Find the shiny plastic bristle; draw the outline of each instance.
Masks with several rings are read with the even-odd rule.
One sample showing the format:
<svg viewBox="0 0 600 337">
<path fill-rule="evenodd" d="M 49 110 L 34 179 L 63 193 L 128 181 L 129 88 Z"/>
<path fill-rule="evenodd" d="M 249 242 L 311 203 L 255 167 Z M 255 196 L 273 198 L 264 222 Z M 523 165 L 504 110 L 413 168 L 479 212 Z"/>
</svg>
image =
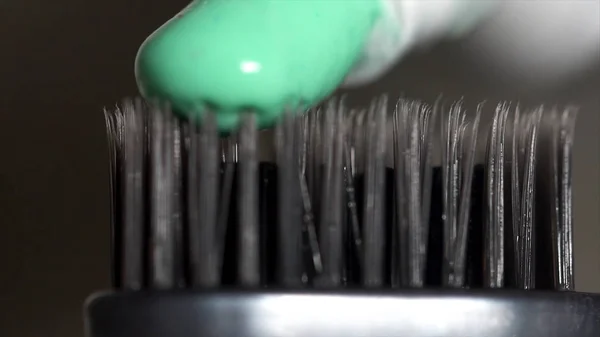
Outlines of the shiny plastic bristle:
<svg viewBox="0 0 600 337">
<path fill-rule="evenodd" d="M 207 112 L 200 121 L 180 118 L 165 106 L 130 99 L 106 114 L 111 177 L 114 287 L 134 290 L 148 288 L 158 289 L 238 287 L 335 288 L 350 287 L 383 288 L 464 287 L 574 290 L 571 163 L 575 109 L 539 108 L 528 110 L 504 102 L 495 107 L 482 103 L 469 112 L 461 101 L 448 106 L 403 99 L 392 102 L 386 96 L 375 99 L 366 110 L 350 110 L 344 100 L 334 100 L 307 112 L 287 111 L 276 125 L 270 141 L 275 150 L 273 162 L 259 161 L 259 138 L 270 131 L 258 131 L 256 118 L 251 111 L 245 112 L 238 131 L 223 138 L 217 131 L 215 116 Z M 485 146 L 486 154 L 478 163 L 476 153 Z M 488 113 L 493 116 L 489 125 L 482 122 Z"/>
</svg>

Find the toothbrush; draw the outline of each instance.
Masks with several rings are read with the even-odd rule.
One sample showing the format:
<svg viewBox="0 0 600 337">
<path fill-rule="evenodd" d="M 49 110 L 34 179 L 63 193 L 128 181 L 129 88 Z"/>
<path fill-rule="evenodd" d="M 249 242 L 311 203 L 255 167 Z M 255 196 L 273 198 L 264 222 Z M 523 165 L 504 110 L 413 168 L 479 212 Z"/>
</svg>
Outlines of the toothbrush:
<svg viewBox="0 0 600 337">
<path fill-rule="evenodd" d="M 381 76 L 409 51 L 437 38 L 461 36 L 494 10 L 494 2 L 468 1 L 471 5 L 482 3 L 467 21 L 460 11 L 473 8 L 459 1 L 327 0 L 212 0 L 193 3 L 154 34 L 142 46 L 136 62 L 136 74 L 143 97 L 167 101 L 177 115 L 168 106 L 128 101 L 106 115 L 111 161 L 113 291 L 93 295 L 85 305 L 86 337 L 144 336 L 149 337 L 233 336 L 246 337 L 316 336 L 332 337 L 439 336 L 591 337 L 600 335 L 600 295 L 574 292 L 571 162 L 575 109 L 530 109 L 504 104 L 497 105 L 491 123 L 483 122 L 484 106 L 480 104 L 472 117 L 458 101 L 449 108 L 400 98 L 392 110 L 386 97 L 376 98 L 368 111 L 354 111 L 333 100 L 317 109 L 303 109 L 317 104 L 339 86 L 362 85 Z M 257 156 L 258 128 L 275 126 L 275 138 L 267 145 L 276 148 L 276 163 L 261 162 Z M 488 147 L 483 165 L 475 161 L 476 148 Z M 230 136 L 219 140 L 219 131 Z"/>
<path fill-rule="evenodd" d="M 239 131 L 219 141 L 213 114 L 208 113 L 202 123 L 172 115 L 169 109 L 128 101 L 106 114 L 111 159 L 113 290 L 92 296 L 85 305 L 86 337 L 157 337 L 228 336 L 251 337 L 312 336 L 336 337 L 435 336 L 595 337 L 600 335 L 600 295 L 575 292 L 574 280 L 571 161 L 576 109 L 525 108 L 503 103 L 487 108 L 481 103 L 471 115 L 459 101 L 449 107 L 404 99 L 393 102 L 378 96 L 369 110 L 352 112 L 342 101 L 331 100 L 324 106 L 297 116 L 286 114 L 275 126 L 276 162 L 261 162 L 257 155 L 258 136 L 254 114 L 244 114 Z M 482 163 L 475 160 L 476 148 L 488 148 Z M 494 114 L 491 122 L 480 119 L 485 112 Z M 386 154 L 391 154 L 394 163 L 386 167 Z"/>
</svg>

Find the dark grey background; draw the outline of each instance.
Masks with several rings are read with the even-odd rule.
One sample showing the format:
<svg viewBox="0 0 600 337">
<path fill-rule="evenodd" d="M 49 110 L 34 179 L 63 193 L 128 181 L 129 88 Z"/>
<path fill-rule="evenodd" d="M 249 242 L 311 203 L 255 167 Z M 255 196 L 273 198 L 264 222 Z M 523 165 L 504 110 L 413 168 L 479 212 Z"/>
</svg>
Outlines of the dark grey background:
<svg viewBox="0 0 600 337">
<path fill-rule="evenodd" d="M 136 92 L 132 69 L 135 52 L 145 36 L 184 6 L 186 1 L 128 0 L 84 1 L 78 0 L 1 0 L 0 9 L 0 225 L 0 337 L 54 336 L 69 337 L 82 335 L 81 307 L 85 297 L 94 291 L 108 286 L 108 169 L 102 108 Z M 447 44 L 435 48 L 428 53 L 411 56 L 397 69 L 378 84 L 353 93 L 352 101 L 364 101 L 382 90 L 431 100 L 443 91 L 449 98 L 464 95 L 471 100 L 519 99 L 531 103 L 576 103 L 583 107 L 577 128 L 575 156 L 575 235 L 578 290 L 600 292 L 600 230 L 599 201 L 600 147 L 598 134 L 600 73 L 598 64 L 577 78 L 543 90 L 533 90 L 512 80 L 496 78 L 494 69 L 477 69 L 464 57 L 462 44 Z"/>
</svg>

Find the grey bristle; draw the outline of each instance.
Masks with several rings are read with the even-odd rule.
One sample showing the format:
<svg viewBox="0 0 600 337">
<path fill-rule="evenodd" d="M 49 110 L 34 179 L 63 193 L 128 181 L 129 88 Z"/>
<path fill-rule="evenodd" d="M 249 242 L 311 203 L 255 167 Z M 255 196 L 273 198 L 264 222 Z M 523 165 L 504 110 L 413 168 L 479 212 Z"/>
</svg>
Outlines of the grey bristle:
<svg viewBox="0 0 600 337">
<path fill-rule="evenodd" d="M 554 185 L 555 191 L 553 194 L 558 197 L 552 199 L 557 203 L 551 209 L 558 210 L 557 219 L 555 224 L 557 237 L 552 239 L 557 241 L 556 259 L 556 265 L 559 269 L 558 278 L 556 286 L 561 290 L 575 290 L 574 285 L 574 278 L 573 233 L 572 182 L 572 149 L 573 147 L 575 122 L 578 111 L 575 107 L 570 107 L 562 111 L 560 123 L 556 123 L 561 127 L 551 136 L 555 141 L 552 153 L 554 153 L 553 175 L 558 177 L 559 185 Z"/>
<path fill-rule="evenodd" d="M 403 124 L 404 116 L 401 116 L 401 111 L 406 113 L 404 102 L 400 101 L 396 106 L 396 110 L 393 116 L 393 136 L 394 158 L 394 165 L 395 169 L 394 173 L 395 185 L 395 225 L 393 233 L 393 247 L 392 284 L 397 287 L 409 285 L 410 265 L 409 242 L 409 228 L 406 213 L 407 206 L 406 201 L 407 196 L 404 190 L 405 183 L 404 162 L 406 123 Z"/>
<path fill-rule="evenodd" d="M 134 102 L 126 102 L 123 106 L 124 121 L 123 130 L 123 172 L 121 176 L 121 193 L 123 197 L 122 218 L 123 233 L 122 248 L 123 259 L 122 268 L 122 284 L 124 288 L 135 290 L 141 288 L 144 282 L 144 276 L 143 272 L 144 262 L 143 252 L 145 248 L 144 243 L 145 225 L 144 227 L 145 197 L 146 190 L 144 186 L 144 161 L 146 153 L 145 130 L 145 117 L 143 113 L 144 109 L 140 100 Z"/>
<path fill-rule="evenodd" d="M 383 285 L 384 278 L 385 228 L 384 218 L 385 202 L 385 173 L 387 98 L 383 97 L 382 99 L 373 103 L 367 117 L 367 149 L 365 167 L 365 201 L 363 207 L 363 242 L 364 258 L 362 263 L 363 273 L 363 286 L 368 287 L 379 287 Z"/>
<path fill-rule="evenodd" d="M 109 157 L 109 185 L 111 198 L 110 203 L 110 218 L 111 226 L 110 230 L 111 242 L 111 266 L 112 270 L 111 283 L 113 287 L 121 287 L 121 271 L 120 260 L 121 244 L 119 240 L 122 218 L 120 181 L 122 165 L 122 144 L 123 114 L 118 107 L 113 111 L 106 109 L 104 111 L 106 125 Z"/>
<path fill-rule="evenodd" d="M 219 170 L 218 149 L 218 138 L 215 117 L 211 114 L 205 114 L 202 125 L 192 124 L 190 135 L 190 144 L 188 164 L 188 213 L 190 217 L 189 226 L 189 237 L 191 257 L 191 263 L 192 285 L 202 287 L 216 287 L 220 281 L 219 249 L 217 238 L 217 209 L 214 203 L 218 189 Z"/>
<path fill-rule="evenodd" d="M 572 201 L 573 197 L 572 186 L 572 161 L 576 118 L 578 113 L 578 109 L 571 107 L 566 109 L 563 115 L 563 123 L 561 123 L 561 151 L 559 156 L 560 162 L 557 169 L 554 174 L 560 175 L 560 202 L 557 208 L 560 210 L 560 229 L 563 234 L 560 242 L 563 249 L 558 252 L 562 256 L 561 263 L 563 267 L 563 277 L 559 284 L 559 289 L 575 291 L 574 265 L 573 244 L 573 212 Z"/>
<path fill-rule="evenodd" d="M 239 197 L 238 208 L 240 234 L 238 252 L 238 270 L 240 283 L 245 286 L 258 286 L 260 283 L 260 264 L 258 211 L 259 207 L 258 200 L 258 187 L 257 140 L 256 119 L 253 113 L 248 113 L 243 116 L 239 139 L 240 146 L 239 153 Z"/>
<path fill-rule="evenodd" d="M 174 136 L 173 121 L 169 108 L 161 109 L 165 112 L 160 113 L 160 106 L 154 106 L 150 109 L 149 122 L 150 131 L 150 165 L 149 169 L 150 177 L 150 225 L 151 255 L 150 262 L 151 276 L 150 281 L 153 288 L 170 288 L 174 286 L 175 280 L 175 229 L 173 225 L 174 219 L 178 214 L 174 207 L 177 199 L 173 194 L 175 187 L 174 150 Z"/>
<path fill-rule="evenodd" d="M 455 257 L 458 251 L 465 249 L 465 247 L 460 245 L 465 243 L 459 240 L 459 232 L 461 231 L 459 219 L 459 205 L 461 197 L 468 197 L 461 194 L 462 190 L 461 186 L 464 180 L 462 169 L 464 164 L 463 151 L 464 134 L 466 127 L 465 121 L 466 113 L 462 107 L 463 102 L 459 101 L 451 107 L 445 127 L 446 147 L 443 164 L 444 198 L 444 260 L 445 266 L 443 270 L 443 281 L 447 285 L 455 286 L 460 283 L 459 280 L 463 275 L 457 275 L 455 268 Z"/>
<path fill-rule="evenodd" d="M 173 170 L 173 184 L 171 192 L 172 213 L 170 218 L 173 234 L 173 249 L 174 259 L 173 263 L 174 273 L 174 287 L 183 287 L 186 283 L 186 255 L 185 248 L 186 236 L 184 232 L 184 225 L 186 222 L 184 218 L 184 211 L 186 208 L 184 204 L 185 199 L 184 192 L 184 172 L 182 155 L 184 151 L 184 130 L 182 130 L 182 123 L 170 114 L 172 122 L 173 136 L 172 144 L 166 144 L 166 146 L 171 146 L 173 157 L 171 169 Z"/>
<path fill-rule="evenodd" d="M 520 246 L 518 247 L 519 261 L 519 272 L 517 284 L 520 288 L 527 289 L 531 289 L 535 287 L 535 250 L 536 244 L 535 239 L 535 198 L 536 194 L 535 179 L 535 167 L 537 158 L 536 155 L 538 134 L 543 108 L 539 108 L 531 114 L 526 116 L 522 122 L 525 124 L 517 129 L 525 132 L 521 145 L 524 157 L 523 179 L 521 195 L 520 219 L 519 232 L 519 240 Z"/>
<path fill-rule="evenodd" d="M 355 183 L 354 184 L 356 168 L 354 159 L 355 157 L 355 152 L 352 146 L 353 140 L 351 135 L 353 131 L 351 128 L 354 127 L 356 120 L 356 111 L 354 111 L 348 119 L 346 126 L 346 137 L 343 143 L 344 175 L 344 183 L 346 195 L 346 205 L 348 212 L 348 219 L 350 228 L 348 229 L 353 250 L 354 255 L 359 257 L 363 249 L 363 241 L 361 232 L 357 205 Z M 362 259 L 357 259 L 357 268 L 360 270 L 364 267 Z"/>
<path fill-rule="evenodd" d="M 511 228 L 512 232 L 511 242 L 512 246 L 514 271 L 515 284 L 521 277 L 521 239 L 521 184 L 522 180 L 521 165 L 523 159 L 521 145 L 521 137 L 522 133 L 519 130 L 521 117 L 519 105 L 515 110 L 513 119 L 511 152 L 511 188 L 512 224 Z"/>
<path fill-rule="evenodd" d="M 407 194 L 409 237 L 410 271 L 409 284 L 413 287 L 423 287 L 425 279 L 425 255 L 427 251 L 426 224 L 422 223 L 421 214 L 422 209 L 421 188 L 421 168 L 422 164 L 420 134 L 424 131 L 420 129 L 420 123 L 421 115 L 424 111 L 419 102 L 412 102 L 413 106 L 405 117 L 407 128 L 408 126 L 407 139 L 407 149 L 405 153 L 405 163 L 404 167 Z"/>
<path fill-rule="evenodd" d="M 576 108 L 560 110 L 541 107 L 531 110 L 503 103 L 497 105 L 489 124 L 484 123 L 486 113 L 483 102 L 470 112 L 462 100 L 445 109 L 440 100 L 433 105 L 401 98 L 390 112 L 386 96 L 376 99 L 369 110 L 348 110 L 344 100 L 333 100 L 304 114 L 294 111 L 285 113 L 275 126 L 275 163 L 265 164 L 259 160 L 260 115 L 242 113 L 239 130 L 225 137 L 219 136 L 218 115 L 206 111 L 198 118 L 182 118 L 163 105 L 128 99 L 116 109 L 105 111 L 110 167 L 113 286 L 124 289 L 240 286 L 249 287 L 269 286 L 337 288 L 351 286 L 370 288 L 434 286 L 574 290 L 571 162 Z M 478 148 L 488 147 L 482 163 L 477 162 Z"/>
<path fill-rule="evenodd" d="M 573 139 L 574 123 L 577 109 L 570 107 L 561 111 L 556 108 L 552 109 L 549 114 L 545 114 L 540 126 L 537 155 L 539 163 L 536 167 L 536 194 L 536 210 L 538 214 L 535 222 L 542 225 L 537 227 L 538 233 L 536 237 L 545 251 L 552 255 L 551 261 L 540 265 L 538 269 L 548 268 L 554 271 L 551 285 L 555 288 L 562 290 L 573 290 L 574 277 L 573 272 L 572 232 L 571 179 L 571 151 Z"/>
<path fill-rule="evenodd" d="M 323 268 L 321 255 L 318 240 L 314 214 L 310 194 L 307 175 L 312 171 L 308 166 L 310 153 L 307 146 L 310 142 L 310 115 L 307 115 L 306 117 L 299 119 L 301 140 L 299 146 L 301 150 L 299 161 L 300 169 L 299 175 L 300 183 L 300 191 L 304 213 L 302 217 L 303 221 L 303 231 L 307 241 L 310 252 L 310 256 L 312 261 L 312 267 L 316 275 L 322 273 Z"/>
<path fill-rule="evenodd" d="M 471 128 L 471 133 L 468 145 L 462 148 L 465 153 L 464 160 L 460 163 L 461 179 L 460 194 L 460 200 L 458 212 L 457 227 L 455 242 L 453 242 L 453 255 L 451 256 L 452 274 L 447 278 L 448 285 L 455 287 L 463 287 L 466 276 L 466 264 L 468 225 L 470 218 L 471 201 L 472 197 L 471 192 L 472 188 L 476 149 L 483 103 L 477 107 L 476 115 Z M 460 137 L 464 137 L 464 132 Z"/>
<path fill-rule="evenodd" d="M 324 168 L 324 172 L 322 176 L 321 195 L 319 243 L 321 248 L 323 270 L 316 283 L 319 287 L 335 287 L 340 285 L 342 280 L 343 255 L 342 232 L 342 204 L 341 200 L 342 174 L 342 159 L 341 124 L 342 118 L 341 111 L 332 101 L 328 105 L 324 117 L 322 144 Z"/>
<path fill-rule="evenodd" d="M 509 110 L 507 103 L 502 103 L 497 106 L 490 129 L 488 143 L 487 163 L 488 167 L 486 183 L 486 194 L 487 198 L 486 211 L 486 229 L 484 243 L 484 255 L 486 258 L 485 264 L 484 285 L 491 288 L 498 288 L 503 287 L 504 283 L 504 201 L 504 178 L 505 127 Z"/>
<path fill-rule="evenodd" d="M 426 243 L 428 239 L 429 229 L 428 227 L 430 216 L 433 171 L 432 167 L 434 144 L 434 135 L 439 109 L 439 102 L 436 102 L 432 109 L 426 106 L 425 106 L 421 115 L 422 128 L 421 141 L 421 171 L 420 173 L 422 181 L 421 186 L 421 221 L 425 225 L 423 229 L 423 239 Z M 426 254 L 421 254 L 422 264 L 425 265 Z"/>
</svg>

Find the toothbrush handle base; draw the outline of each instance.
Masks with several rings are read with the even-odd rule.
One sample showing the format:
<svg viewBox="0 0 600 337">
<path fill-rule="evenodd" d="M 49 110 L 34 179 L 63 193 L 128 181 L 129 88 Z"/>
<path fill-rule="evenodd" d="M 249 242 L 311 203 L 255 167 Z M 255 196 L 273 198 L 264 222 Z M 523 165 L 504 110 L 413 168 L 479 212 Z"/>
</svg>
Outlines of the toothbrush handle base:
<svg viewBox="0 0 600 337">
<path fill-rule="evenodd" d="M 225 337 L 279 337 L 285 335 L 296 336 L 347 337 L 411 336 L 416 337 L 435 336 L 452 337 L 477 336 L 498 337 L 502 336 L 543 337 L 600 336 L 600 295 L 571 292 L 517 291 L 505 290 L 461 290 L 329 291 L 251 291 L 236 290 L 212 292 L 180 291 L 149 291 L 96 294 L 88 300 L 85 309 L 86 337 Z"/>
</svg>

